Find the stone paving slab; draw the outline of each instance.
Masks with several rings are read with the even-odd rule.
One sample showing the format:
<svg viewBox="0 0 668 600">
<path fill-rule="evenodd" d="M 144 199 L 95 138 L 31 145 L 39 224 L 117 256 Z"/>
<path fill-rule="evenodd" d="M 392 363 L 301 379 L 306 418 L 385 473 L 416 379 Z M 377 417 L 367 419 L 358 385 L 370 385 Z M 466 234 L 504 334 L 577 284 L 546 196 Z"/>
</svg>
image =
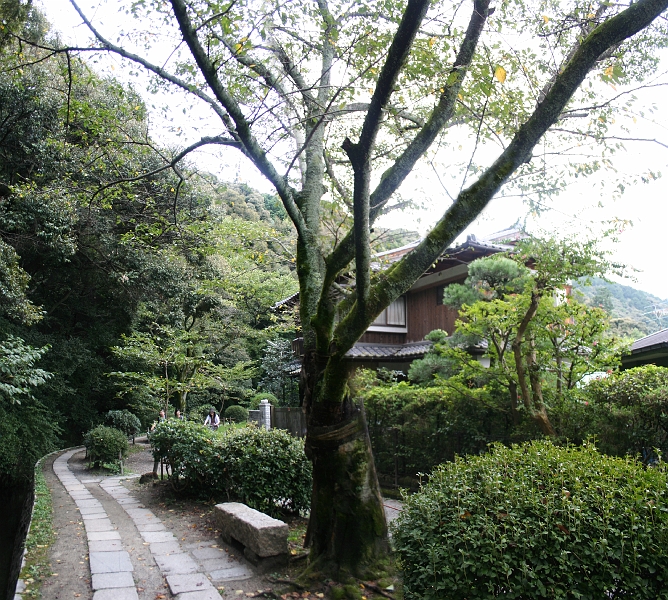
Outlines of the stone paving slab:
<svg viewBox="0 0 668 600">
<path fill-rule="evenodd" d="M 188 592 L 182 593 L 177 596 L 177 600 L 220 600 L 221 596 L 216 590 L 203 590 L 205 591 Z"/>
<path fill-rule="evenodd" d="M 106 512 L 102 506 L 101 505 L 98 507 L 89 507 L 79 508 L 79 511 L 82 516 L 86 515 L 97 514 L 105 514 L 106 516 Z"/>
<path fill-rule="evenodd" d="M 88 544 L 89 552 L 98 552 L 121 551 L 123 547 L 121 540 L 103 540 L 99 541 L 93 540 L 89 540 Z"/>
<path fill-rule="evenodd" d="M 177 541 L 175 536 L 171 532 L 167 531 L 144 531 L 138 528 L 142 537 L 145 541 L 150 543 L 159 542 L 164 542 Z"/>
<path fill-rule="evenodd" d="M 238 566 L 227 569 L 216 570 L 209 573 L 213 582 L 235 581 L 252 578 L 253 574 L 250 570 L 243 566 Z"/>
<path fill-rule="evenodd" d="M 127 587 L 129 588 L 106 589 L 96 591 L 93 596 L 93 600 L 138 600 L 138 595 L 135 587 Z"/>
<path fill-rule="evenodd" d="M 129 505 L 132 504 L 138 504 L 137 508 L 144 508 L 143 504 L 142 504 L 135 498 L 131 496 L 127 497 L 119 498 L 116 499 L 119 504 L 123 506 Z"/>
<path fill-rule="evenodd" d="M 196 573 L 198 570 L 198 566 L 188 553 L 180 553 L 179 554 L 161 555 L 154 555 L 153 557 L 162 573 L 179 574 L 185 574 Z"/>
<path fill-rule="evenodd" d="M 84 523 L 87 521 L 94 520 L 98 520 L 106 518 L 108 518 L 106 512 L 95 512 L 97 513 L 86 514 L 82 514 L 81 516 L 84 521 Z"/>
<path fill-rule="evenodd" d="M 75 502 L 78 508 L 103 507 L 99 501 L 95 499 L 90 499 L 92 500 L 76 500 Z"/>
<path fill-rule="evenodd" d="M 243 565 L 238 561 L 230 559 L 211 559 L 209 560 L 201 561 L 201 564 L 204 571 L 210 573 L 215 571 L 231 569 L 232 568 L 242 567 L 248 571 L 247 567 Z"/>
<path fill-rule="evenodd" d="M 191 551 L 194 557 L 201 560 L 214 559 L 228 559 L 228 554 L 219 548 L 207 547 L 205 548 L 201 548 L 195 549 Z"/>
<path fill-rule="evenodd" d="M 119 540 L 121 539 L 120 535 L 118 531 L 102 531 L 98 532 L 89 532 L 87 535 L 89 541 Z"/>
<path fill-rule="evenodd" d="M 150 551 L 153 556 L 166 555 L 180 553 L 181 549 L 179 543 L 174 541 L 175 542 L 158 542 L 150 544 Z"/>
<path fill-rule="evenodd" d="M 86 520 L 85 522 L 86 532 L 94 532 L 113 531 L 114 527 L 110 520 L 107 517 L 106 519 L 90 520 Z"/>
<path fill-rule="evenodd" d="M 111 573 L 130 572 L 134 570 L 130 560 L 129 554 L 125 551 L 119 551 L 115 552 L 89 552 L 89 561 L 91 574 L 104 573 Z"/>
<path fill-rule="evenodd" d="M 188 574 L 183 575 L 179 574 L 169 575 L 166 577 L 168 585 L 172 594 L 176 595 L 185 592 L 190 592 L 211 590 L 215 591 L 211 583 L 204 574 L 200 573 Z"/>
<path fill-rule="evenodd" d="M 162 523 L 148 523 L 142 524 L 137 525 L 137 528 L 140 533 L 147 532 L 162 532 L 166 531 L 166 526 Z M 149 539 L 145 541 L 150 541 Z"/>
<path fill-rule="evenodd" d="M 149 517 L 153 519 L 158 519 L 151 510 L 143 508 L 125 508 L 126 513 L 134 520 L 140 518 L 144 518 Z"/>
<path fill-rule="evenodd" d="M 120 573 L 101 573 L 92 575 L 92 587 L 93 591 L 102 589 L 134 587 L 135 583 L 131 572 L 122 572 Z"/>
</svg>

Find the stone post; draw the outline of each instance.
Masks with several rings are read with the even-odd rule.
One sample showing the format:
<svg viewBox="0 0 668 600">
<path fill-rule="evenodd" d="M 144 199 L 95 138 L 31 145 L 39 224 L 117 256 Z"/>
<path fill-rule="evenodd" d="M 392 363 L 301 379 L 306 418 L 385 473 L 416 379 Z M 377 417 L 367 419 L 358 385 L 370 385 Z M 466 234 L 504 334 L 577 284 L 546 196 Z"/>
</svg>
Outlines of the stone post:
<svg viewBox="0 0 668 600">
<path fill-rule="evenodd" d="M 259 406 L 260 412 L 260 425 L 265 427 L 266 431 L 271 429 L 271 406 L 267 399 L 262 399 Z"/>
</svg>

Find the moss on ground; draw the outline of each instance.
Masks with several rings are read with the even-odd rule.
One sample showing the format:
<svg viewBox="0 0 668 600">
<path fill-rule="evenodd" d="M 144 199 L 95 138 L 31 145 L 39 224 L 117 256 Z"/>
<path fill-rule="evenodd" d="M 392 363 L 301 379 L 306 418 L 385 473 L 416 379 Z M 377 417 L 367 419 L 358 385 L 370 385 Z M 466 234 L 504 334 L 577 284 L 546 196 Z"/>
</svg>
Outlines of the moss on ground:
<svg viewBox="0 0 668 600">
<path fill-rule="evenodd" d="M 26 541 L 26 550 L 25 563 L 20 576 L 27 586 L 23 594 L 24 598 L 36 599 L 41 598 L 41 586 L 43 581 L 51 576 L 51 569 L 48 558 L 48 551 L 55 538 L 53 527 L 53 515 L 51 494 L 44 477 L 40 464 L 35 473 L 35 503 L 31 525 Z"/>
</svg>

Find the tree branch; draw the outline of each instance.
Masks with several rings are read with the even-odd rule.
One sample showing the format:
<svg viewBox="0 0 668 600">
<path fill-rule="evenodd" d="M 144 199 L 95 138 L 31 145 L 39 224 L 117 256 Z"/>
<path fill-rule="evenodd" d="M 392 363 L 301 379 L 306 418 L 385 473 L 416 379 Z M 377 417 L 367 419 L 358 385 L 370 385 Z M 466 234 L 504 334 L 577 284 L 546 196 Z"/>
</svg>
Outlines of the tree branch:
<svg viewBox="0 0 668 600">
<path fill-rule="evenodd" d="M 234 122 L 236 134 L 242 143 L 247 155 L 264 176 L 273 184 L 282 200 L 287 211 L 300 236 L 309 237 L 306 224 L 303 217 L 294 200 L 294 194 L 286 179 L 280 176 L 251 132 L 250 125 L 237 102 L 218 79 L 216 70 L 200 43 L 187 11 L 185 0 L 171 0 L 173 11 L 183 37 L 208 85 L 217 100 Z"/>
<path fill-rule="evenodd" d="M 551 125 L 557 121 L 572 96 L 589 72 L 596 64 L 599 56 L 610 47 L 630 37 L 646 27 L 668 7 L 668 0 L 639 0 L 628 8 L 597 27 L 582 43 L 571 60 L 557 78 L 544 99 L 531 116 L 520 128 L 507 148 L 473 185 L 460 193 L 457 199 L 446 211 L 434 228 L 415 249 L 389 268 L 371 291 L 367 320 L 360 319 L 354 308 L 339 324 L 336 331 L 338 341 L 337 352 L 345 353 L 366 329 L 374 317 L 386 306 L 400 295 L 408 290 L 420 274 L 424 273 L 445 248 L 477 217 L 501 187 L 519 166 L 529 158 L 534 147 Z"/>
</svg>

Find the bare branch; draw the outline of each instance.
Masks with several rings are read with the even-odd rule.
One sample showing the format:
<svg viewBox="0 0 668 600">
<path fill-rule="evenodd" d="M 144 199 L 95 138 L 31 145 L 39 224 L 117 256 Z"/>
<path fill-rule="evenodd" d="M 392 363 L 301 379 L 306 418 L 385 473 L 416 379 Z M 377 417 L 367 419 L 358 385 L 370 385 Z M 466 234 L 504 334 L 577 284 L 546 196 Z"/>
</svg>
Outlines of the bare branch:
<svg viewBox="0 0 668 600">
<path fill-rule="evenodd" d="M 305 221 L 294 200 L 293 191 L 285 178 L 280 176 L 268 158 L 265 152 L 251 132 L 250 125 L 237 102 L 223 85 L 218 78 L 216 70 L 200 43 L 187 12 L 187 8 L 184 0 L 171 0 L 173 11 L 184 39 L 209 87 L 213 92 L 215 97 L 234 122 L 236 135 L 242 143 L 247 155 L 267 179 L 273 184 L 282 200 L 287 211 L 300 236 L 309 237 Z"/>
</svg>

